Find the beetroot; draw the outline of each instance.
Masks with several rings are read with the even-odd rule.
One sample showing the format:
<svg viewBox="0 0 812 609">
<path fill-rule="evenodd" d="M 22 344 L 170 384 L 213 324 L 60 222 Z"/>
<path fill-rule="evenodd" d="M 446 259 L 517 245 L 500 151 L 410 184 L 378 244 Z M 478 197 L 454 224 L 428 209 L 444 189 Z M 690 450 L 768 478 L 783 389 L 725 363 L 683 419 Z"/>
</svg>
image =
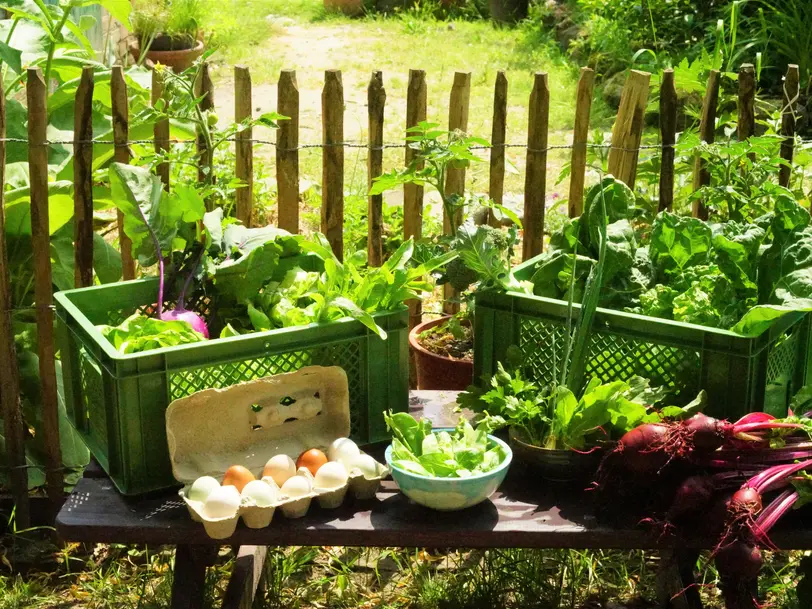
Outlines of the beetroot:
<svg viewBox="0 0 812 609">
<path fill-rule="evenodd" d="M 644 424 L 627 432 L 620 440 L 616 450 L 622 454 L 622 461 L 629 470 L 639 473 L 655 473 L 668 463 L 669 456 L 664 449 L 669 430 L 666 425 L 658 424 Z"/>
<path fill-rule="evenodd" d="M 713 479 L 705 476 L 691 476 L 684 481 L 677 490 L 667 515 L 667 520 L 672 520 L 687 515 L 696 513 L 707 508 L 712 498 L 713 492 L 715 487 Z"/>
<path fill-rule="evenodd" d="M 729 512 L 738 513 L 745 512 L 750 515 L 756 515 L 762 510 L 762 503 L 760 494 L 755 489 L 748 487 L 743 487 L 734 493 L 730 501 L 729 508 Z"/>
<path fill-rule="evenodd" d="M 722 446 L 725 440 L 725 426 L 724 422 L 718 420 L 700 413 L 684 421 L 683 426 L 689 435 L 688 441 L 695 449 L 703 451 L 712 451 Z"/>
<path fill-rule="evenodd" d="M 715 552 L 714 557 L 717 568 L 721 575 L 725 576 L 750 579 L 758 577 L 763 564 L 762 554 L 758 547 L 739 540 L 721 547 Z"/>
</svg>

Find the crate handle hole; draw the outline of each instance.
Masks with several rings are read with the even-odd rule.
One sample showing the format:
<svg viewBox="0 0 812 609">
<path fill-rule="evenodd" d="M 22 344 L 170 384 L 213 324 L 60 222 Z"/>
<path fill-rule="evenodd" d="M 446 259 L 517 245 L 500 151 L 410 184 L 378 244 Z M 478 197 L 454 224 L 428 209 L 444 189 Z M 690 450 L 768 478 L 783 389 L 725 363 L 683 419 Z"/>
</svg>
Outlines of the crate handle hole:
<svg viewBox="0 0 812 609">
<path fill-rule="evenodd" d="M 288 423 L 297 421 L 299 419 L 295 417 L 290 417 L 286 419 L 285 419 L 284 423 Z"/>
<path fill-rule="evenodd" d="M 297 400 L 294 398 L 290 396 L 284 396 L 279 400 L 279 404 L 283 406 L 290 406 L 294 404 Z"/>
<path fill-rule="evenodd" d="M 262 425 L 254 424 L 256 425 L 252 425 L 252 431 L 258 431 L 262 429 L 263 427 Z"/>
</svg>

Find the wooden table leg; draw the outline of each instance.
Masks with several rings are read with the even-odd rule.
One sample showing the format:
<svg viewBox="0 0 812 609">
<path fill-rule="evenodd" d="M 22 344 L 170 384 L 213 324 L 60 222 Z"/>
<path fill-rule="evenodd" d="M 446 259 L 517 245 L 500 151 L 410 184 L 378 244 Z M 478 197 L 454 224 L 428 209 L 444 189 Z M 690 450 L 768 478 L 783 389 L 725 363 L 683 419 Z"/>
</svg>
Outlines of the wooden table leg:
<svg viewBox="0 0 812 609">
<path fill-rule="evenodd" d="M 219 548 L 215 545 L 177 545 L 174 573 L 172 587 L 171 609 L 200 609 L 203 604 L 205 585 L 206 568 L 214 563 Z"/>
<path fill-rule="evenodd" d="M 228 584 L 222 604 L 222 609 L 248 609 L 252 607 L 255 595 L 263 575 L 264 566 L 267 555 L 267 546 L 241 546 L 238 550 L 233 572 Z"/>
<path fill-rule="evenodd" d="M 660 554 L 660 563 L 657 574 L 657 588 L 659 605 L 664 609 L 702 609 L 702 604 L 694 575 L 694 570 L 699 552 L 691 550 L 662 550 Z"/>
</svg>

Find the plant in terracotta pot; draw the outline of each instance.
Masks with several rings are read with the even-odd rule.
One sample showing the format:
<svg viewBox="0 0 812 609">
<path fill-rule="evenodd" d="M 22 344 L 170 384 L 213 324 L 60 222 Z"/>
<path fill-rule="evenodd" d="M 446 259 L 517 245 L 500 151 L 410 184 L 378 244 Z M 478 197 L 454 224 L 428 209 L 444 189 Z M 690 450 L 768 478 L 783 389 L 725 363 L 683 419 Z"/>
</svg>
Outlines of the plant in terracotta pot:
<svg viewBox="0 0 812 609">
<path fill-rule="evenodd" d="M 132 47 L 132 54 L 139 64 L 146 59 L 172 68 L 178 72 L 188 69 L 204 51 L 204 44 L 201 39 L 200 22 L 204 12 L 202 0 L 138 0 L 130 16 L 131 29 L 138 43 Z"/>
<path fill-rule="evenodd" d="M 463 197 L 457 194 L 446 194 L 445 186 L 448 169 L 465 167 L 482 159 L 473 153 L 474 146 L 487 146 L 489 142 L 458 131 L 450 132 L 439 129 L 436 123 L 423 122 L 409 129 L 408 144 L 416 153 L 408 166 L 375 178 L 370 194 L 379 194 L 406 184 L 426 185 L 435 190 L 441 199 L 446 217 L 462 219 L 473 216 L 483 207 L 495 215 L 507 216 L 520 227 L 519 218 L 509 210 L 481 197 Z M 464 303 L 470 291 L 490 283 L 495 273 L 489 272 L 497 268 L 508 276 L 510 257 L 519 237 L 516 225 L 506 229 L 478 226 L 468 219 L 459 226 L 451 222 L 449 234 L 432 236 L 416 242 L 415 262 L 451 252 L 459 255 L 433 275 L 437 285 L 451 285 Z M 422 389 L 465 389 L 473 379 L 473 342 L 469 307 L 460 314 L 427 321 L 415 327 L 410 334 L 410 344 L 416 356 L 418 387 Z"/>
</svg>

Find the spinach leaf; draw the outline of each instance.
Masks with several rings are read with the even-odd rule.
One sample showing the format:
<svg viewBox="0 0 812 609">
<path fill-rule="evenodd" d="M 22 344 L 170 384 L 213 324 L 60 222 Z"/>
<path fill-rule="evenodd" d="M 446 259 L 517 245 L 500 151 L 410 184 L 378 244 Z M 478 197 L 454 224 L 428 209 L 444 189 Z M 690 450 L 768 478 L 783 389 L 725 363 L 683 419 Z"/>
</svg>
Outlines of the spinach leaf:
<svg viewBox="0 0 812 609">
<path fill-rule="evenodd" d="M 664 276 L 667 271 L 678 272 L 690 266 L 700 264 L 707 264 L 711 247 L 712 232 L 710 227 L 702 221 L 696 218 L 677 216 L 668 212 L 663 212 L 658 215 L 653 224 L 650 245 L 650 254 L 659 272 L 660 276 Z"/>
</svg>

